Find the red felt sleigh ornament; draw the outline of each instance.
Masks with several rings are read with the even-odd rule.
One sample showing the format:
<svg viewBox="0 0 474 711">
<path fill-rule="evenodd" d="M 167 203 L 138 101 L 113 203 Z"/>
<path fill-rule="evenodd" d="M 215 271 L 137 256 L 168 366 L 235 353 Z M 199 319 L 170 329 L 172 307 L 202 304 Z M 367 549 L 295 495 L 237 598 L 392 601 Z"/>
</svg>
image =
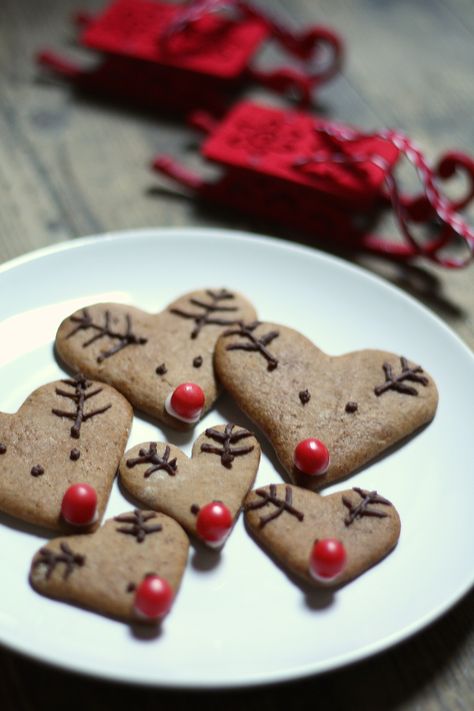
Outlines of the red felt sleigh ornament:
<svg viewBox="0 0 474 711">
<path fill-rule="evenodd" d="M 350 127 L 317 118 L 305 112 L 276 109 L 242 101 L 220 122 L 202 113 L 193 114 L 191 122 L 209 135 L 201 147 L 202 157 L 223 167 L 223 174 L 215 182 L 208 182 L 167 156 L 157 156 L 153 163 L 154 169 L 190 189 L 195 196 L 209 203 L 225 206 L 311 234 L 351 249 L 369 251 L 402 261 L 422 256 L 451 269 L 469 263 L 474 251 L 474 232 L 457 214 L 474 198 L 474 161 L 462 153 L 450 152 L 441 157 L 434 171 L 428 166 L 420 150 L 405 135 L 393 131 L 365 134 Z M 379 211 L 392 205 L 404 242 L 394 241 L 373 234 L 360 225 L 375 220 Z M 415 197 L 407 197 L 399 192 L 395 169 L 403 156 L 415 166 L 425 192 Z M 449 178 L 460 170 L 464 171 L 470 187 L 462 199 L 452 203 L 442 196 L 436 180 Z M 468 248 L 464 257 L 446 255 L 446 248 L 459 241 Z M 428 234 L 420 240 L 413 236 L 410 223 L 427 227 Z M 430 230 L 434 225 L 436 229 L 434 236 Z"/>
<path fill-rule="evenodd" d="M 265 86 L 278 93 L 294 92 L 302 105 L 309 105 L 313 91 L 340 71 L 344 46 L 338 34 L 323 26 L 311 27 L 300 33 L 294 33 L 251 4 L 250 0 L 194 0 L 183 5 L 147 0 L 115 0 L 102 13 L 95 17 L 82 13 L 77 18 L 82 29 L 80 43 L 105 55 L 103 62 L 93 69 L 84 69 L 48 50 L 38 53 L 39 63 L 65 78 L 81 90 L 105 97 L 136 103 L 161 110 L 184 112 L 203 107 L 215 114 L 222 113 L 230 102 L 232 94 L 248 84 L 255 83 Z M 301 68 L 285 67 L 269 70 L 260 69 L 251 61 L 264 43 L 274 39 L 284 51 L 299 62 Z"/>
</svg>

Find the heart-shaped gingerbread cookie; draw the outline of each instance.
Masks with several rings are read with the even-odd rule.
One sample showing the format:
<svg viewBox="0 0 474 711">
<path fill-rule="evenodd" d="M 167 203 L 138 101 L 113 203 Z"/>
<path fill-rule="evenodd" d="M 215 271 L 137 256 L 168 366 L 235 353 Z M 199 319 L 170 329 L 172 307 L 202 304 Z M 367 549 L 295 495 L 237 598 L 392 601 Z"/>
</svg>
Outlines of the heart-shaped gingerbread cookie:
<svg viewBox="0 0 474 711">
<path fill-rule="evenodd" d="M 243 410 L 267 435 L 290 479 L 301 486 L 317 489 L 348 475 L 431 420 L 436 410 L 438 395 L 434 382 L 421 367 L 391 353 L 377 350 L 363 350 L 334 357 L 325 354 L 299 332 L 280 325 L 254 322 L 250 324 L 229 328 L 216 343 L 215 364 L 218 377 Z"/>
<path fill-rule="evenodd" d="M 0 413 L 0 510 L 25 521 L 52 529 L 64 530 L 67 526 L 61 514 L 63 497 L 70 486 L 86 483 L 95 490 L 97 499 L 94 526 L 104 513 L 119 461 L 125 448 L 134 412 L 126 399 L 110 386 L 88 380 L 81 374 L 72 378 L 47 384 L 34 391 L 15 414 Z"/>
<path fill-rule="evenodd" d="M 157 620 L 169 610 L 181 582 L 187 560 L 189 541 L 183 530 L 172 518 L 153 512 L 136 510 L 107 520 L 101 528 L 89 535 L 79 535 L 53 539 L 36 553 L 31 564 L 30 581 L 35 590 L 49 597 L 75 603 L 95 611 L 132 622 Z"/>
<path fill-rule="evenodd" d="M 56 350 L 62 361 L 70 368 L 84 372 L 87 376 L 113 385 L 137 408 L 156 419 L 178 429 L 184 429 L 195 423 L 213 404 L 219 393 L 213 366 L 213 354 L 216 340 L 223 330 L 243 319 L 255 318 L 255 310 L 243 296 L 223 289 L 215 290 L 208 289 L 188 293 L 179 298 L 160 313 L 153 315 L 133 307 L 120 304 L 94 304 L 74 313 L 61 323 L 56 336 Z"/>
<path fill-rule="evenodd" d="M 197 536 L 209 545 L 221 546 L 230 532 L 241 509 L 243 500 L 254 483 L 260 459 L 260 447 L 255 437 L 247 430 L 231 424 L 209 428 L 194 442 L 191 460 L 178 448 L 170 444 L 152 442 L 139 445 L 126 452 L 121 461 L 119 469 L 121 485 L 145 507 L 160 511 L 174 518 L 189 532 Z"/>
<path fill-rule="evenodd" d="M 367 491 L 357 488 L 325 496 L 291 485 L 280 484 L 266 486 L 251 492 L 246 499 L 244 507 L 246 523 L 254 537 L 284 568 L 305 581 L 315 584 L 342 584 L 354 578 L 378 562 L 390 552 L 397 543 L 400 532 L 400 521 L 397 511 L 389 501 L 374 491 Z"/>
</svg>

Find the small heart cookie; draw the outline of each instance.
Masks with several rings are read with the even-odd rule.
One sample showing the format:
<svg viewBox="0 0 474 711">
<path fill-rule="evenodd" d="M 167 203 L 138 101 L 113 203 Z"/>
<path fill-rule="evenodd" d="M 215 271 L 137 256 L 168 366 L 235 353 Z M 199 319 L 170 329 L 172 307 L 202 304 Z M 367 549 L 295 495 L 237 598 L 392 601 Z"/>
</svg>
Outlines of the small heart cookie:
<svg viewBox="0 0 474 711">
<path fill-rule="evenodd" d="M 242 506 L 242 502 L 255 480 L 260 458 L 260 447 L 255 437 L 248 430 L 230 424 L 209 428 L 194 442 L 191 460 L 178 448 L 170 444 L 152 442 L 138 445 L 124 454 L 119 467 L 121 485 L 136 499 L 146 507 L 163 512 L 174 518 L 189 532 L 195 535 L 212 547 L 222 546 L 231 530 Z"/>
<path fill-rule="evenodd" d="M 299 332 L 283 326 L 255 322 L 229 329 L 220 337 L 216 346 L 215 364 L 218 377 L 243 410 L 267 435 L 291 480 L 304 487 L 317 489 L 348 475 L 397 442 L 408 436 L 433 418 L 437 406 L 438 394 L 433 380 L 421 367 L 391 353 L 377 350 L 363 350 L 334 357 L 325 354 Z"/>
<path fill-rule="evenodd" d="M 243 319 L 255 318 L 255 308 L 242 296 L 224 289 L 216 290 L 207 289 L 187 293 L 172 303 L 163 312 L 153 315 L 133 307 L 120 304 L 94 304 L 74 313 L 61 323 L 56 336 L 56 351 L 63 362 L 70 368 L 83 372 L 88 376 L 113 385 L 137 408 L 154 418 L 178 429 L 186 429 L 200 419 L 211 407 L 219 393 L 213 367 L 213 353 L 216 340 L 223 330 Z"/>
<path fill-rule="evenodd" d="M 400 520 L 397 512 L 391 503 L 376 492 L 356 488 L 325 496 L 294 486 L 282 484 L 273 484 L 250 492 L 244 504 L 245 521 L 254 537 L 283 567 L 303 580 L 317 585 L 342 584 L 354 578 L 378 562 L 390 552 L 397 543 L 400 532 Z"/>
<path fill-rule="evenodd" d="M 0 413 L 0 510 L 28 522 L 57 530 L 66 529 L 62 506 L 66 492 L 70 489 L 69 500 L 69 523 L 97 525 L 97 521 L 103 516 L 119 461 L 125 448 L 132 422 L 133 411 L 126 399 L 110 386 L 88 380 L 81 373 L 72 378 L 46 384 L 33 392 L 15 414 Z M 74 493 L 76 485 L 85 485 L 81 491 Z M 83 506 L 92 506 L 89 517 Z M 84 501 L 84 491 L 88 491 L 89 501 Z M 79 519 L 73 517 L 79 510 Z"/>
<path fill-rule="evenodd" d="M 187 560 L 189 541 L 183 530 L 175 521 L 164 515 L 153 512 L 137 510 L 108 519 L 101 528 L 89 535 L 79 535 L 53 539 L 36 553 L 33 559 L 30 572 L 30 582 L 35 590 L 49 597 L 78 604 L 94 611 L 132 622 L 153 622 L 164 616 L 170 608 L 180 585 Z"/>
</svg>

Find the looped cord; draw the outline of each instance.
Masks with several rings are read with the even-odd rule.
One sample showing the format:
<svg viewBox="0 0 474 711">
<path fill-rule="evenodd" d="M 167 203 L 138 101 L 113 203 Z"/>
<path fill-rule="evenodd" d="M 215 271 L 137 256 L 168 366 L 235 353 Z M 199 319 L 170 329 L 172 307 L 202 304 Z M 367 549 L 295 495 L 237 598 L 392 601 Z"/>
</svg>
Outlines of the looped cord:
<svg viewBox="0 0 474 711">
<path fill-rule="evenodd" d="M 474 231 L 459 214 L 459 210 L 465 208 L 474 196 L 474 160 L 462 152 L 450 152 L 442 156 L 434 171 L 428 164 L 420 148 L 403 133 L 391 130 L 384 130 L 377 133 L 365 134 L 348 127 L 331 124 L 317 124 L 314 128 L 319 133 L 324 135 L 332 146 L 331 154 L 319 152 L 312 156 L 300 158 L 293 162 L 293 167 L 300 170 L 307 170 L 308 165 L 326 162 L 341 163 L 357 171 L 363 163 L 370 163 L 385 171 L 384 183 L 387 196 L 391 203 L 401 232 L 407 244 L 408 249 L 400 250 L 399 246 L 373 238 L 368 239 L 372 250 L 407 257 L 422 256 L 442 266 L 449 268 L 458 268 L 467 265 L 474 255 Z M 383 157 L 376 154 L 347 154 L 344 150 L 344 144 L 366 138 L 381 138 L 392 144 L 415 168 L 423 187 L 423 194 L 412 199 L 400 193 L 396 177 Z M 455 201 L 448 200 L 440 191 L 436 183 L 436 177 L 444 179 L 452 177 L 459 169 L 464 170 L 469 181 L 468 191 L 463 197 Z M 415 238 L 409 228 L 408 222 L 429 223 L 435 216 L 440 226 L 438 235 L 422 244 Z M 463 239 L 468 250 L 466 258 L 458 259 L 442 256 L 441 251 L 450 244 L 456 235 Z"/>
</svg>

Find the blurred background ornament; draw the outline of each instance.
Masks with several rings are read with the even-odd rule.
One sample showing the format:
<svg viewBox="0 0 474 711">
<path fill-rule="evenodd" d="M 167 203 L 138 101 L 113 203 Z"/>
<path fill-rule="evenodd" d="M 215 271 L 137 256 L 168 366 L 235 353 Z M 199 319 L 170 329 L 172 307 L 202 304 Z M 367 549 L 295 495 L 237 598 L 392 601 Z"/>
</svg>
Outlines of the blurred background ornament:
<svg viewBox="0 0 474 711">
<path fill-rule="evenodd" d="M 316 238 L 350 250 L 368 251 L 400 261 L 423 257 L 447 268 L 463 267 L 471 260 L 474 250 L 474 232 L 458 213 L 470 203 L 474 195 L 474 160 L 465 154 L 453 151 L 442 155 L 434 169 L 429 166 L 421 150 L 403 133 L 386 130 L 368 133 L 300 111 L 278 109 L 247 101 L 236 104 L 221 121 L 199 111 L 191 114 L 190 123 L 208 135 L 200 149 L 203 158 L 222 167 L 221 177 L 209 182 L 165 154 L 157 156 L 153 162 L 154 169 L 189 189 L 193 195 L 213 205 L 227 206 L 259 218 L 294 228 Z M 404 157 L 414 166 L 422 186 L 422 192 L 414 196 L 405 195 L 401 190 L 396 169 Z M 438 181 L 448 179 L 461 170 L 469 181 L 465 196 L 452 201 L 443 196 L 438 186 Z M 374 234 L 377 218 L 388 208 L 392 209 L 400 231 L 398 240 Z"/>
<path fill-rule="evenodd" d="M 123 101 L 166 112 L 185 113 L 195 109 L 207 109 L 216 114 L 224 112 L 238 91 L 252 85 L 261 85 L 278 94 L 291 94 L 301 106 L 309 106 L 317 88 L 337 74 L 342 66 L 344 50 L 343 42 L 337 31 L 316 24 L 297 33 L 250 2 L 239 0 L 194 0 L 185 4 L 158 2 L 151 0 L 115 0 L 96 16 L 81 12 L 75 18 L 80 30 L 79 43 L 102 54 L 102 59 L 94 68 L 86 68 L 47 49 L 38 53 L 37 60 L 43 66 L 72 83 L 77 89 L 106 98 Z M 262 68 L 254 59 L 265 44 L 273 40 L 289 59 L 279 68 Z"/>
</svg>

